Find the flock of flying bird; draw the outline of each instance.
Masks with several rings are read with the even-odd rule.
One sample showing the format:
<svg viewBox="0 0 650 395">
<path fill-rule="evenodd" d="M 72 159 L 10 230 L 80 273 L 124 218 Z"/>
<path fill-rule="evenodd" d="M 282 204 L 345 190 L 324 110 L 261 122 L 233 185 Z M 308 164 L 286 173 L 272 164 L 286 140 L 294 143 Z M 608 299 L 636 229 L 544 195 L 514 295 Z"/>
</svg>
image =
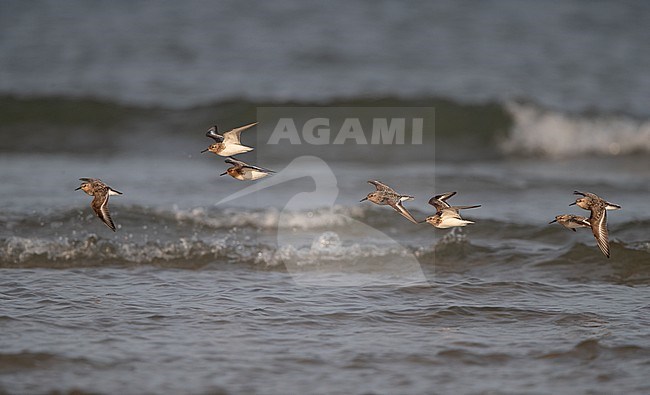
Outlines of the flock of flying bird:
<svg viewBox="0 0 650 395">
<path fill-rule="evenodd" d="M 482 207 L 480 205 L 462 206 L 452 206 L 446 201 L 457 193 L 451 192 L 432 197 L 428 203 L 436 208 L 436 214 L 427 217 L 422 221 L 417 221 L 409 211 L 403 206 L 403 202 L 415 199 L 408 195 L 401 195 L 387 185 L 375 180 L 370 180 L 369 183 L 375 186 L 377 190 L 368 194 L 362 201 L 368 200 L 379 205 L 388 205 L 410 221 L 416 224 L 426 222 L 438 228 L 462 227 L 475 222 L 462 219 L 460 215 L 460 210 Z M 606 201 L 595 194 L 586 192 L 574 191 L 574 194 L 582 196 L 569 205 L 577 205 L 581 208 L 590 211 L 590 217 L 586 217 L 572 214 L 557 215 L 549 224 L 557 222 L 575 232 L 577 228 L 591 228 L 593 234 L 602 253 L 609 259 L 610 252 L 606 219 L 606 210 L 619 210 L 621 206 Z"/>
<path fill-rule="evenodd" d="M 236 179 L 244 181 L 256 180 L 265 177 L 274 172 L 271 170 L 251 165 L 236 159 L 232 156 L 252 151 L 253 148 L 242 145 L 240 139 L 241 132 L 258 124 L 256 122 L 239 127 L 223 133 L 223 136 L 217 133 L 218 129 L 216 125 L 212 127 L 207 131 L 206 136 L 215 140 L 215 144 L 212 144 L 206 149 L 200 152 L 203 153 L 208 151 L 218 155 L 228 157 L 224 162 L 234 165 L 221 174 L 222 176 L 227 174 Z"/>
<path fill-rule="evenodd" d="M 376 191 L 369 193 L 361 202 L 368 200 L 378 205 L 388 205 L 410 221 L 417 224 L 426 222 L 437 228 L 463 227 L 474 222 L 463 219 L 460 215 L 460 210 L 482 207 L 479 205 L 452 206 L 446 201 L 457 193 L 455 192 L 446 193 L 432 197 L 428 203 L 436 209 L 436 213 L 418 222 L 409 211 L 403 206 L 403 202 L 413 200 L 413 196 L 399 194 L 393 189 L 380 181 L 370 180 L 367 182 L 375 186 Z M 226 157 L 225 162 L 231 165 L 221 176 L 227 174 L 236 179 L 243 181 L 256 180 L 265 177 L 274 172 L 268 169 L 248 164 L 232 157 L 254 149 L 241 144 L 240 133 L 258 124 L 254 122 L 228 131 L 220 135 L 216 124 L 207 131 L 206 136 L 216 141 L 200 153 L 209 152 Z M 608 202 L 595 194 L 575 191 L 574 195 L 580 195 L 572 205 L 576 205 L 583 209 L 590 211 L 590 217 L 586 217 L 572 214 L 557 215 L 549 224 L 556 222 L 575 232 L 577 228 L 590 228 L 602 253 L 609 259 L 610 252 L 606 219 L 606 211 L 621 209 L 619 205 Z M 93 198 L 91 206 L 95 213 L 111 230 L 117 231 L 108 208 L 108 200 L 110 195 L 121 195 L 122 193 L 109 187 L 99 179 L 89 178 L 80 178 L 82 184 L 74 190 L 82 190 Z"/>
</svg>

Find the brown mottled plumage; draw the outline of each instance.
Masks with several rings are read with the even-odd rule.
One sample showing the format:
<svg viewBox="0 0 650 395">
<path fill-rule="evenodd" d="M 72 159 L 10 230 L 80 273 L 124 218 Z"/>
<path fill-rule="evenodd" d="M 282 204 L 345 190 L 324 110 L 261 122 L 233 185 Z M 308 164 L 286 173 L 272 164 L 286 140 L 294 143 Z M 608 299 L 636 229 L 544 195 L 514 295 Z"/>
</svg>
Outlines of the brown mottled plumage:
<svg viewBox="0 0 650 395">
<path fill-rule="evenodd" d="M 226 170 L 226 172 L 219 174 L 222 176 L 227 174 L 236 179 L 244 181 L 252 180 L 256 180 L 265 177 L 274 172 L 271 170 L 247 164 L 244 162 L 233 158 L 229 158 L 225 160 L 225 162 L 234 165 Z"/>
<path fill-rule="evenodd" d="M 576 232 L 576 228 L 586 227 L 590 228 L 591 224 L 587 218 L 583 216 L 576 215 L 570 214 L 566 214 L 564 215 L 560 215 L 556 216 L 554 220 L 550 221 L 549 224 L 555 223 L 556 222 L 562 225 L 568 229 L 570 229 Z"/>
<path fill-rule="evenodd" d="M 607 210 L 616 210 L 621 209 L 622 206 L 608 202 L 597 195 L 592 193 L 586 192 L 574 191 L 574 194 L 584 196 L 581 198 L 577 198 L 575 202 L 569 205 L 577 205 L 582 208 L 586 210 L 591 210 L 592 207 L 599 206 L 603 206 Z"/>
<path fill-rule="evenodd" d="M 212 144 L 206 149 L 200 152 L 203 153 L 209 151 L 218 155 L 226 157 L 252 151 L 253 148 L 242 145 L 240 139 L 241 132 L 258 124 L 257 122 L 242 126 L 223 133 L 223 135 L 219 135 L 217 132 L 218 129 L 216 125 L 211 127 L 205 135 L 215 140 L 215 144 Z"/>
<path fill-rule="evenodd" d="M 423 222 L 427 222 L 435 227 L 443 229 L 452 227 L 465 226 L 468 224 L 473 224 L 474 222 L 462 219 L 459 213 L 459 210 L 464 209 L 468 209 L 481 207 L 480 205 L 462 206 L 452 206 L 447 203 L 447 200 L 458 192 L 451 192 L 435 196 L 430 199 L 428 203 L 436 208 L 436 213 L 433 215 L 426 218 Z"/>
<path fill-rule="evenodd" d="M 368 182 L 376 187 L 377 190 L 368 194 L 366 198 L 360 200 L 362 201 L 368 200 L 379 205 L 390 205 L 395 210 L 410 221 L 414 223 L 418 223 L 408 210 L 403 207 L 402 202 L 414 199 L 412 196 L 405 195 L 401 195 L 385 184 L 375 180 L 369 180 Z"/>
<path fill-rule="evenodd" d="M 113 189 L 98 179 L 88 178 L 79 178 L 82 182 L 80 186 L 74 190 L 82 190 L 89 195 L 94 197 L 91 203 L 91 206 L 95 213 L 111 230 L 116 231 L 116 228 L 110 215 L 108 207 L 108 200 L 110 195 L 121 195 L 122 193 Z"/>
<path fill-rule="evenodd" d="M 590 211 L 591 215 L 587 220 L 589 223 L 594 236 L 600 249 L 606 257 L 610 258 L 610 247 L 609 247 L 606 212 L 608 210 L 616 210 L 621 208 L 621 206 L 606 201 L 595 194 L 587 192 L 574 191 L 574 195 L 581 195 L 582 197 L 576 199 L 576 201 L 569 205 L 577 205 L 582 208 Z"/>
</svg>

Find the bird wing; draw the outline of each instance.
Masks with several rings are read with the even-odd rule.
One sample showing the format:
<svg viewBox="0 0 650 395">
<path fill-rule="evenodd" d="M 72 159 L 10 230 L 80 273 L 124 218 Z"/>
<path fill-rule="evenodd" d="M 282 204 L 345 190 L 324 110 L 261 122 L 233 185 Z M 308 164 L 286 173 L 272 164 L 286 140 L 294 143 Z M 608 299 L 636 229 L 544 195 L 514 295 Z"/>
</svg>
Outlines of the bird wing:
<svg viewBox="0 0 650 395">
<path fill-rule="evenodd" d="M 95 195 L 91 205 L 96 214 L 111 230 L 116 231 L 116 228 L 110 215 L 108 207 L 108 203 L 109 195 L 107 190 L 106 193 L 99 194 Z"/>
<path fill-rule="evenodd" d="M 435 207 L 437 213 L 441 212 L 441 211 L 449 206 L 448 204 L 442 201 L 436 200 L 433 198 L 429 200 L 429 204 Z"/>
<path fill-rule="evenodd" d="M 398 201 L 394 203 L 389 203 L 389 205 L 399 213 L 410 221 L 417 224 L 418 223 L 408 210 L 404 208 L 401 201 Z"/>
<path fill-rule="evenodd" d="M 254 122 L 231 130 L 223 133 L 223 143 L 240 144 L 240 136 L 241 132 L 254 126 L 258 124 L 258 122 Z"/>
<path fill-rule="evenodd" d="M 249 167 L 250 166 L 246 163 L 242 161 L 236 159 L 232 157 L 227 157 L 229 158 L 225 159 L 225 163 L 228 163 L 233 165 L 239 168 L 245 167 Z"/>
<path fill-rule="evenodd" d="M 396 194 L 396 192 L 390 187 L 383 183 L 379 181 L 373 180 L 368 180 L 367 182 L 375 186 L 378 192 L 379 191 L 386 191 L 391 192 Z"/>
<path fill-rule="evenodd" d="M 216 143 L 220 143 L 224 141 L 224 136 L 218 134 L 217 131 L 217 127 L 215 125 L 206 132 L 206 137 L 208 137 L 214 139 Z"/>
<path fill-rule="evenodd" d="M 252 165 L 245 164 L 242 168 L 247 169 L 255 170 L 268 173 L 275 173 L 274 171 L 265 168 Z"/>
<path fill-rule="evenodd" d="M 451 192 L 440 194 L 441 195 L 436 195 L 430 199 L 428 203 L 433 206 L 435 207 L 437 212 L 441 212 L 444 208 L 448 208 L 451 207 L 449 203 L 447 203 L 447 200 L 453 196 L 458 192 L 453 191 L 455 192 Z"/>
<path fill-rule="evenodd" d="M 601 198 L 597 195 L 593 193 L 587 192 L 574 191 L 574 194 L 583 196 L 591 199 L 595 201 L 603 201 L 604 203 L 604 199 Z"/>
<path fill-rule="evenodd" d="M 608 233 L 606 221 L 606 212 L 604 209 L 597 211 L 596 210 L 592 211 L 592 215 L 589 220 L 593 234 L 597 242 L 600 249 L 606 257 L 610 258 L 610 251 L 608 237 Z"/>
<path fill-rule="evenodd" d="M 590 198 L 595 201 L 598 201 L 604 203 L 606 209 L 609 210 L 614 210 L 621 209 L 621 206 L 613 203 L 611 203 L 603 199 L 599 196 L 593 193 L 589 193 L 589 192 L 584 193 L 579 191 L 574 191 L 574 194 L 579 195 L 581 195 Z"/>
<path fill-rule="evenodd" d="M 438 215 L 443 219 L 448 218 L 456 218 L 461 219 L 459 212 L 457 208 L 458 207 L 451 206 L 450 207 L 446 207 L 440 210 L 437 214 Z"/>
<path fill-rule="evenodd" d="M 433 206 L 439 211 L 443 208 L 445 207 L 449 207 L 450 205 L 445 201 L 456 194 L 458 192 L 448 192 L 450 193 L 439 194 L 441 195 L 436 195 L 431 198 L 428 203 Z"/>
</svg>

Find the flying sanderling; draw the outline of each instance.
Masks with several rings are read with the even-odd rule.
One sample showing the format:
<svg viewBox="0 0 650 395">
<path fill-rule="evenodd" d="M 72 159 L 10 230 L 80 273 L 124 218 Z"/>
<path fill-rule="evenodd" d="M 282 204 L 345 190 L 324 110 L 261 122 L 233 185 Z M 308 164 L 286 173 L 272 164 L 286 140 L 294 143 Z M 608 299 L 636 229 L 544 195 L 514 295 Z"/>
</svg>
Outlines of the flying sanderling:
<svg viewBox="0 0 650 395">
<path fill-rule="evenodd" d="M 475 222 L 462 219 L 459 213 L 459 210 L 464 209 L 468 209 L 481 207 L 480 205 L 462 206 L 452 206 L 447 203 L 447 200 L 458 192 L 451 192 L 432 197 L 428 203 L 436 208 L 436 213 L 433 215 L 426 218 L 423 222 L 427 222 L 435 227 L 443 229 L 453 227 L 465 226 L 468 224 L 472 224 Z"/>
<path fill-rule="evenodd" d="M 587 220 L 594 236 L 600 249 L 605 256 L 609 258 L 610 256 L 610 249 L 608 237 L 606 210 L 616 210 L 621 208 L 621 206 L 606 201 L 595 194 L 586 192 L 574 191 L 574 195 L 581 195 L 582 197 L 575 199 L 577 200 L 569 205 L 577 205 L 582 208 L 590 211 L 590 216 Z M 583 227 L 581 225 L 577 227 Z"/>
<path fill-rule="evenodd" d="M 571 230 L 576 231 L 576 228 L 586 227 L 590 228 L 591 225 L 587 217 L 577 215 L 569 214 L 565 214 L 563 215 L 557 215 L 554 220 L 550 221 L 549 224 L 555 223 L 556 222 Z"/>
<path fill-rule="evenodd" d="M 369 193 L 365 198 L 359 200 L 362 202 L 366 200 L 369 200 L 374 203 L 380 205 L 389 205 L 407 219 L 414 223 L 418 223 L 408 210 L 403 207 L 402 202 L 415 199 L 411 196 L 398 194 L 397 192 L 388 186 L 378 181 L 372 180 L 367 181 L 376 187 L 377 191 Z"/>
<path fill-rule="evenodd" d="M 88 178 L 79 178 L 82 182 L 80 186 L 74 190 L 82 190 L 89 195 L 94 197 L 91 203 L 91 206 L 95 213 L 111 230 L 116 231 L 116 228 L 110 215 L 108 207 L 108 200 L 110 195 L 122 195 L 122 193 L 113 189 L 98 179 Z"/>
<path fill-rule="evenodd" d="M 244 181 L 252 180 L 256 180 L 267 176 L 271 173 L 274 173 L 274 171 L 260 167 L 249 165 L 242 161 L 232 158 L 228 158 L 224 162 L 234 165 L 228 169 L 223 173 L 219 176 L 229 175 L 236 179 Z"/>
<path fill-rule="evenodd" d="M 225 156 L 227 157 L 251 151 L 254 149 L 253 148 L 242 145 L 240 139 L 241 132 L 258 124 L 257 122 L 242 126 L 223 133 L 223 135 L 219 135 L 217 132 L 218 130 L 216 125 L 211 127 L 205 135 L 215 140 L 215 144 L 212 144 L 206 149 L 200 152 L 203 153 L 209 151 L 221 156 Z"/>
<path fill-rule="evenodd" d="M 603 206 L 607 210 L 616 210 L 621 209 L 622 206 L 608 202 L 597 195 L 589 192 L 584 193 L 579 191 L 574 191 L 574 194 L 584 196 L 581 198 L 577 198 L 575 202 L 569 205 L 577 205 L 582 208 L 586 210 L 591 210 L 593 206 Z"/>
</svg>

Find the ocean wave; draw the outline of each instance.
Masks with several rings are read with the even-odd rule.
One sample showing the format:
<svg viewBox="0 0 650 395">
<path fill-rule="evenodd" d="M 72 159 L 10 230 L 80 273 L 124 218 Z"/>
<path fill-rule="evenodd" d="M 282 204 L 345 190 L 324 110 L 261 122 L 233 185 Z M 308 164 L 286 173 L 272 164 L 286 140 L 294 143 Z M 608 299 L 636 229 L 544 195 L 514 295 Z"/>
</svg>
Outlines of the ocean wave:
<svg viewBox="0 0 650 395">
<path fill-rule="evenodd" d="M 548 250 L 544 253 L 532 253 L 500 248 L 498 243 L 488 248 L 480 242 L 465 241 L 454 244 L 435 242 L 426 245 L 403 242 L 402 246 L 387 246 L 370 242 L 337 242 L 332 245 L 322 244 L 321 240 L 342 240 L 335 232 L 324 232 L 310 244 L 284 245 L 251 239 L 246 241 L 227 236 L 209 239 L 180 238 L 176 240 L 134 241 L 113 240 L 93 235 L 83 237 L 50 239 L 34 237 L 18 237 L 0 238 L 0 268 L 37 268 L 58 269 L 100 267 L 139 267 L 146 266 L 190 270 L 251 270 L 289 273 L 296 282 L 308 286 L 364 286 L 393 284 L 398 286 L 425 285 L 439 278 L 455 277 L 460 274 L 467 277 L 500 279 L 509 278 L 543 281 L 601 282 L 630 286 L 646 286 L 650 284 L 649 251 L 640 251 L 617 243 L 613 244 L 612 259 L 605 259 L 595 246 L 573 243 L 564 253 Z"/>
<path fill-rule="evenodd" d="M 77 358 L 73 358 L 46 352 L 30 352 L 25 351 L 17 353 L 0 353 L 0 372 L 6 374 L 28 370 L 43 370 L 57 366 L 65 366 L 70 367 L 76 365 L 81 365 L 87 368 L 95 367 L 99 364 L 89 359 L 81 357 Z"/>
<path fill-rule="evenodd" d="M 642 152 L 650 152 L 650 120 L 640 120 L 621 115 L 601 114 L 580 115 L 570 114 L 545 109 L 536 105 L 511 102 L 506 104 L 506 108 L 513 119 L 513 125 L 508 135 L 500 144 L 501 149 L 506 153 L 519 155 L 524 154 L 535 154 L 552 157 L 569 157 L 588 154 L 613 155 L 632 154 Z"/>
<path fill-rule="evenodd" d="M 113 233 L 103 227 L 95 216 L 82 210 L 53 211 L 49 214 L 23 217 L 4 214 L 0 219 L 4 229 L 0 234 L 0 267 L 54 267 L 149 264 L 194 269 L 212 265 L 242 264 L 270 270 L 323 267 L 337 271 L 353 269 L 362 271 L 391 266 L 398 262 L 415 262 L 447 272 L 467 270 L 486 265 L 502 265 L 505 271 L 514 262 L 533 263 L 537 268 L 588 265 L 602 258 L 601 253 L 585 239 L 575 238 L 557 247 L 558 234 L 544 226 L 534 227 L 487 220 L 471 231 L 427 232 L 407 222 L 386 222 L 374 207 L 354 207 L 338 206 L 332 209 L 281 211 L 272 208 L 258 210 L 203 208 L 162 210 L 135 206 L 119 207 L 119 232 Z M 642 262 L 650 260 L 650 240 L 641 240 L 625 243 L 613 238 L 611 242 L 613 262 L 626 267 L 628 278 L 643 282 L 650 277 Z M 613 227 L 642 235 L 648 225 L 647 221 L 631 221 Z"/>
<path fill-rule="evenodd" d="M 374 205 L 338 205 L 305 209 L 280 209 L 276 207 L 260 208 L 221 207 L 216 205 L 187 208 L 181 208 L 176 206 L 155 208 L 136 205 L 122 204 L 112 212 L 118 228 L 121 232 L 169 234 L 173 236 L 201 232 L 229 231 L 234 230 L 277 231 L 279 227 L 300 231 L 346 231 L 354 221 L 360 221 L 372 227 L 401 233 L 407 237 L 421 229 L 407 221 L 396 221 L 394 217 L 385 215 L 385 209 Z M 0 213 L 1 235 L 40 234 L 54 236 L 66 235 L 86 232 L 89 228 L 104 229 L 97 217 L 87 208 L 70 208 L 66 209 L 47 209 L 39 213 L 33 212 L 11 211 Z M 471 226 L 472 236 L 506 238 L 520 237 L 534 239 L 545 239 L 558 233 L 544 222 L 539 228 L 528 223 L 493 219 L 481 219 L 481 227 Z M 609 225 L 611 233 L 636 234 L 650 226 L 650 219 L 633 219 Z M 461 228 L 452 228 L 442 234 L 441 244 L 465 241 L 468 237 Z M 425 213 L 416 208 L 411 210 L 416 217 L 423 217 Z M 648 248 L 643 239 L 638 245 L 640 249 Z"/>
<path fill-rule="evenodd" d="M 213 260 L 226 259 L 234 252 L 242 252 L 235 247 L 228 250 L 224 240 L 207 243 L 203 241 L 181 238 L 174 242 L 170 241 L 158 241 L 140 242 L 116 241 L 93 235 L 76 238 L 61 237 L 54 239 L 49 239 L 30 237 L 9 237 L 0 241 L 0 261 L 4 267 L 51 267 L 55 268 L 97 266 L 115 264 L 119 265 L 140 264 L 175 264 L 172 266 L 190 269 L 200 267 Z"/>
<path fill-rule="evenodd" d="M 577 344 L 572 348 L 568 350 L 553 351 L 536 356 L 537 359 L 548 360 L 553 360 L 557 362 L 573 362 L 577 360 L 591 363 L 595 360 L 601 360 L 605 359 L 618 360 L 622 358 L 633 358 L 641 361 L 645 361 L 648 353 L 648 348 L 634 345 L 629 345 L 613 346 L 602 344 L 598 339 L 588 339 Z"/>
<path fill-rule="evenodd" d="M 156 150 L 166 150 L 183 144 L 183 135 L 179 130 L 199 130 L 219 119 L 235 124 L 246 122 L 255 117 L 258 107 L 288 106 L 359 107 L 428 107 L 436 109 L 435 128 L 425 128 L 424 136 L 434 134 L 436 143 L 444 148 L 452 144 L 455 155 L 474 157 L 478 155 L 534 155 L 558 157 L 593 154 L 606 155 L 619 155 L 650 152 L 650 121 L 625 115 L 600 112 L 576 114 L 543 107 L 531 102 L 495 102 L 473 103 L 438 97 L 410 98 L 386 97 L 370 98 L 366 97 L 297 102 L 283 101 L 227 100 L 185 108 L 152 108 L 102 101 L 90 98 L 50 97 L 22 97 L 0 96 L 0 115 L 3 137 L 0 150 L 18 152 L 28 151 L 77 152 L 88 150 L 95 152 L 112 152 L 139 148 L 143 139 L 154 139 Z M 49 137 L 48 144 L 41 144 L 43 134 Z M 38 135 L 31 133 L 35 127 L 42 131 Z M 444 156 L 445 149 L 439 149 L 438 155 Z"/>
<path fill-rule="evenodd" d="M 352 242 L 343 245 L 335 232 L 323 232 L 320 236 L 315 238 L 310 245 L 278 245 L 274 243 L 265 243 L 252 239 L 241 241 L 228 236 L 201 240 L 181 237 L 176 240 L 129 241 L 109 239 L 92 234 L 80 237 L 61 237 L 54 239 L 34 237 L 9 237 L 0 239 L 0 267 L 51 267 L 55 268 L 112 265 L 133 265 L 148 264 L 191 269 L 201 268 L 211 263 L 248 265 L 264 268 L 279 268 L 283 270 L 286 265 L 306 267 L 338 267 L 342 270 L 354 266 L 358 268 L 382 265 L 381 260 L 392 264 L 402 258 L 408 258 L 413 253 L 412 249 Z"/>
</svg>

